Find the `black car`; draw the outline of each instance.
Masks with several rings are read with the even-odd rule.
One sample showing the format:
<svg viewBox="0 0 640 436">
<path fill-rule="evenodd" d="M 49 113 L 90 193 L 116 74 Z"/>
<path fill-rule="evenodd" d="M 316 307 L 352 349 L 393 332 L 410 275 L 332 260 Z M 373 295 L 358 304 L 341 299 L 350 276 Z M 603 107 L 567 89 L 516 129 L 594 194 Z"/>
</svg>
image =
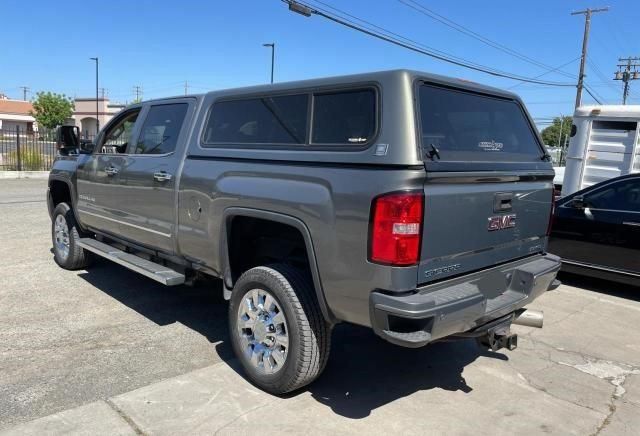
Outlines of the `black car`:
<svg viewBox="0 0 640 436">
<path fill-rule="evenodd" d="M 557 202 L 551 236 L 549 243 L 549 251 L 562 257 L 564 271 L 572 272 L 636 285 L 640 285 L 640 174 L 631 174 L 602 182 L 562 198 Z"/>
</svg>

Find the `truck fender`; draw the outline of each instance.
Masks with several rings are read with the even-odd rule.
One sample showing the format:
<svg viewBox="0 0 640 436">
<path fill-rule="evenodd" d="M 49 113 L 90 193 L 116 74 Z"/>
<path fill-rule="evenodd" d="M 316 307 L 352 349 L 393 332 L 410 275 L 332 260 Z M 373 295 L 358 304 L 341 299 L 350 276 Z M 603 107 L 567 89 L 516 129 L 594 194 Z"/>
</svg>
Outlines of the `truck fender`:
<svg viewBox="0 0 640 436">
<path fill-rule="evenodd" d="M 54 174 L 50 174 L 48 182 L 47 197 L 47 205 L 50 217 L 51 217 L 54 209 L 53 199 L 50 192 L 52 182 L 61 182 L 67 185 L 70 195 L 70 200 L 71 204 L 69 204 L 72 210 L 76 222 L 82 231 L 86 231 L 79 217 L 76 205 L 77 205 L 77 194 L 75 188 L 73 184 L 68 178 Z"/>
<path fill-rule="evenodd" d="M 319 306 L 326 321 L 332 325 L 337 323 L 338 321 L 328 307 L 323 290 L 314 249 L 310 232 L 304 222 L 294 217 L 285 214 L 264 210 L 239 207 L 232 207 L 226 209 L 223 214 L 222 225 L 220 231 L 220 254 L 221 264 L 223 271 L 223 282 L 225 299 L 229 299 L 234 285 L 230 267 L 228 240 L 230 235 L 230 225 L 232 218 L 240 216 L 263 219 L 273 221 L 292 226 L 300 232 L 303 238 L 310 266 L 313 284 Z"/>
</svg>

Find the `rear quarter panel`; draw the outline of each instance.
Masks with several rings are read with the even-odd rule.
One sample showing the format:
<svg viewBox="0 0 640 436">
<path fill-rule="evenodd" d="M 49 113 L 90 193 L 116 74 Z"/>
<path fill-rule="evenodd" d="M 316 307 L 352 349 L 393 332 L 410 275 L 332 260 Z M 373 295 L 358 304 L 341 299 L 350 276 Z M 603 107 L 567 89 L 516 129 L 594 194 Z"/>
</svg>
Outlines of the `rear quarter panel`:
<svg viewBox="0 0 640 436">
<path fill-rule="evenodd" d="M 303 222 L 311 237 L 321 284 L 329 310 L 339 319 L 369 326 L 368 294 L 375 288 L 400 290 L 416 288 L 417 267 L 393 268 L 370 263 L 367 259 L 370 206 L 372 199 L 382 192 L 409 189 L 421 189 L 424 178 L 424 169 L 365 168 L 285 163 L 261 163 L 239 160 L 200 159 L 186 159 L 181 180 L 178 235 L 180 251 L 186 257 L 208 265 L 220 276 L 224 276 L 226 248 L 223 243 L 226 230 L 224 216 L 227 209 L 239 207 L 276 213 L 296 218 Z M 193 210 L 201 208 L 200 218 L 194 220 Z"/>
</svg>

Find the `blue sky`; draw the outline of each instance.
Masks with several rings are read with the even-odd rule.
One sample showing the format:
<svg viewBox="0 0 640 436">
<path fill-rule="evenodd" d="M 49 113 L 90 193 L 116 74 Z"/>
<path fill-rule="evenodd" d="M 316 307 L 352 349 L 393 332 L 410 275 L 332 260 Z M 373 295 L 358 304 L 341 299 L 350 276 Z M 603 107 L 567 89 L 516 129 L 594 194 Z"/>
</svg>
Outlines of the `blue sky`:
<svg viewBox="0 0 640 436">
<path fill-rule="evenodd" d="M 518 83 L 455 66 L 379 41 L 316 16 L 308 18 L 289 12 L 281 0 L 137 1 L 112 0 L 99 2 L 75 1 L 29 1 L 3 0 L 0 9 L 2 20 L 0 30 L 3 52 L 0 62 L 0 92 L 21 99 L 20 86 L 29 86 L 32 91 L 48 90 L 80 97 L 95 95 L 93 56 L 100 56 L 101 85 L 113 101 L 132 101 L 134 85 L 142 85 L 145 99 L 184 93 L 185 79 L 191 92 L 263 83 L 269 80 L 270 51 L 261 44 L 274 41 L 276 45 L 276 81 L 282 81 L 404 67 L 459 77 L 503 88 L 512 87 Z M 610 12 L 593 15 L 587 82 L 606 103 L 620 103 L 622 83 L 611 80 L 619 57 L 640 56 L 640 38 L 633 33 L 640 23 L 640 0 L 541 0 L 445 1 L 415 0 L 436 12 L 475 32 L 548 65 L 557 66 L 570 62 L 563 70 L 577 76 L 584 21 L 583 16 L 571 16 L 569 12 L 591 6 L 610 6 Z M 397 0 L 321 0 L 325 3 L 426 45 L 475 62 L 530 77 L 542 74 L 545 70 L 485 45 L 405 6 Z M 575 89 L 521 84 L 512 89 L 523 97 L 533 115 L 540 118 L 572 113 Z M 632 84 L 632 103 L 640 104 L 640 84 Z M 543 76 L 547 80 L 565 82 L 574 80 L 554 73 Z M 327 8 L 313 0 L 309 4 Z M 586 94 L 584 102 L 594 101 Z"/>
</svg>

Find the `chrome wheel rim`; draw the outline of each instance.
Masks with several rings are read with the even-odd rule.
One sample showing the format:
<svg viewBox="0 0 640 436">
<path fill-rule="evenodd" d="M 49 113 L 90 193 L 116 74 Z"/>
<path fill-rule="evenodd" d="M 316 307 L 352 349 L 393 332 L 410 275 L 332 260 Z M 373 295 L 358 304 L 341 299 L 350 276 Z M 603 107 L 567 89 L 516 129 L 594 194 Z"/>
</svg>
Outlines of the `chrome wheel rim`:
<svg viewBox="0 0 640 436">
<path fill-rule="evenodd" d="M 70 247 L 69 236 L 69 231 L 68 226 L 66 220 L 63 215 L 58 215 L 55 220 L 54 229 L 54 235 L 56 250 L 61 257 L 66 260 L 69 254 Z"/>
<path fill-rule="evenodd" d="M 268 291 L 261 289 L 252 289 L 245 294 L 238 309 L 237 318 L 237 332 L 242 350 L 248 361 L 256 370 L 266 374 L 275 374 L 283 368 L 288 354 L 289 342 L 287 323 L 282 308 L 275 298 Z"/>
</svg>

